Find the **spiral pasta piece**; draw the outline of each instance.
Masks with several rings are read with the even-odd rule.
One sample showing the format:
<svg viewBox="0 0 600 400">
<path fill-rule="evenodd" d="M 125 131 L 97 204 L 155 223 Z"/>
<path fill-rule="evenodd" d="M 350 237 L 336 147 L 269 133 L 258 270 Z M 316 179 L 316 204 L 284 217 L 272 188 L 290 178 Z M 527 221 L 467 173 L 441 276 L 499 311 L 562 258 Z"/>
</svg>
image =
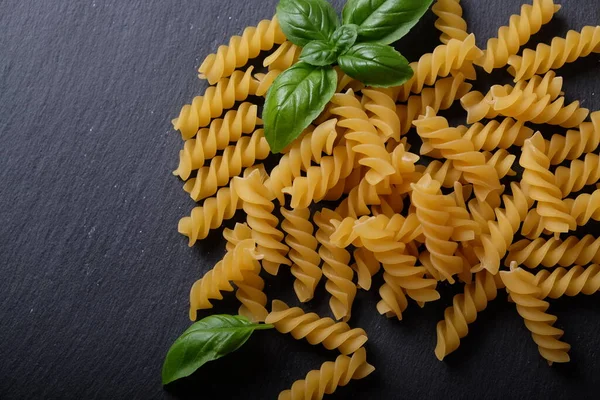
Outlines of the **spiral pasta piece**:
<svg viewBox="0 0 600 400">
<path fill-rule="evenodd" d="M 436 116 L 433 109 L 428 108 L 425 117 L 414 122 L 420 136 L 428 141 L 433 148 L 440 151 L 443 157 L 453 161 L 454 168 L 462 172 L 464 179 L 468 182 L 473 184 L 476 196 L 483 201 L 493 191 L 498 191 L 501 187 L 498 175 L 492 166 L 487 165 L 484 154 L 475 151 L 472 143 L 463 137 L 461 130 L 457 128 L 450 128 L 448 122 L 445 118 Z"/>
<path fill-rule="evenodd" d="M 256 171 L 245 178 L 236 177 L 234 180 L 235 189 L 238 195 L 243 200 L 243 208 L 247 215 L 247 222 L 252 230 L 252 238 L 257 242 L 257 251 L 265 256 L 262 263 L 264 269 L 271 275 L 277 275 L 280 265 L 291 265 L 291 261 L 286 256 L 290 248 L 283 243 L 284 235 L 277 227 L 279 223 L 278 218 L 272 214 L 275 207 L 271 200 L 272 196 L 261 180 L 260 174 Z"/>
<path fill-rule="evenodd" d="M 512 146 L 523 146 L 525 140 L 533 136 L 534 130 L 526 127 L 522 121 L 516 121 L 511 118 L 505 118 L 501 122 L 493 120 L 484 125 L 480 123 L 476 123 L 469 127 L 467 131 L 463 137 L 469 140 L 473 143 L 475 150 L 479 150 L 492 151 L 498 148 L 503 149 L 508 149 Z"/>
<path fill-rule="evenodd" d="M 548 157 L 544 154 L 545 148 L 545 142 L 541 134 L 538 133 L 525 142 L 520 160 L 520 165 L 524 168 L 523 177 L 523 181 L 527 186 L 527 195 L 538 202 L 536 210 L 543 219 L 545 224 L 545 228 L 554 233 L 563 233 L 575 229 L 576 225 L 575 218 L 569 214 L 569 209 L 563 200 L 562 193 L 557 184 L 555 176 L 549 171 L 550 161 Z"/>
<path fill-rule="evenodd" d="M 453 232 L 453 228 L 447 225 L 451 217 L 447 209 L 455 205 L 454 201 L 450 198 L 441 195 L 440 188 L 440 184 L 432 179 L 429 175 L 425 175 L 417 184 L 412 184 L 413 190 L 411 196 L 412 202 L 416 209 L 416 214 L 418 219 L 422 225 L 425 238 L 425 244 L 430 255 L 431 264 L 440 276 L 451 283 L 455 282 L 452 276 L 462 271 L 462 262 L 461 258 L 454 255 L 457 249 L 458 245 L 450 240 Z"/>
<path fill-rule="evenodd" d="M 416 257 L 409 255 L 398 253 L 398 251 L 392 250 L 390 251 L 374 252 L 375 257 L 382 265 L 384 270 L 388 275 L 387 283 L 391 282 L 403 289 L 407 296 L 418 302 L 424 303 L 438 300 L 440 296 L 436 289 L 438 280 L 426 277 L 427 269 L 416 265 L 417 261 Z"/>
<path fill-rule="evenodd" d="M 454 296 L 452 306 L 447 308 L 444 313 L 444 319 L 437 324 L 437 344 L 435 350 L 436 357 L 441 361 L 446 356 L 458 349 L 461 339 L 467 336 L 469 330 L 468 325 L 473 323 L 477 318 L 477 314 L 481 312 L 487 307 L 488 303 L 496 298 L 498 289 L 493 275 L 487 271 L 482 271 L 475 274 L 475 280 L 469 284 L 465 285 L 463 293 Z"/>
<path fill-rule="evenodd" d="M 275 70 L 284 71 L 289 68 L 297 62 L 301 53 L 302 49 L 289 41 L 285 41 L 269 56 L 264 59 L 263 66 L 268 67 L 269 71 Z"/>
<path fill-rule="evenodd" d="M 383 273 L 384 283 L 378 291 L 381 298 L 377 305 L 377 309 L 380 314 L 390 318 L 395 317 L 402 321 L 402 313 L 408 308 L 408 300 L 404 291 L 394 280 L 393 276 L 387 273 Z"/>
<path fill-rule="evenodd" d="M 422 175 L 420 176 L 429 175 L 435 180 L 441 183 L 444 188 L 452 188 L 455 182 L 459 181 L 462 177 L 462 172 L 454 168 L 452 160 L 446 160 L 443 162 L 437 160 L 433 160 L 426 166 L 421 165 L 417 166 L 417 172 Z"/>
<path fill-rule="evenodd" d="M 358 278 L 358 286 L 366 291 L 370 290 L 372 283 L 372 277 L 380 270 L 381 266 L 379 262 L 375 257 L 373 253 L 364 248 L 358 248 L 354 250 L 353 255 L 356 263 L 353 266 Z"/>
<path fill-rule="evenodd" d="M 545 220 L 539 214 L 535 208 L 530 210 L 522 224 L 521 233 L 525 238 L 534 239 L 539 237 L 543 234 L 553 234 L 545 228 Z"/>
<path fill-rule="evenodd" d="M 271 20 L 263 20 L 255 27 L 247 27 L 244 31 L 241 36 L 232 36 L 228 45 L 223 45 L 218 48 L 217 52 L 206 57 L 198 70 L 200 79 L 207 79 L 211 85 L 219 81 L 220 78 L 231 76 L 235 69 L 240 68 L 247 64 L 249 60 L 258 57 L 261 51 L 267 51 L 272 49 L 275 44 L 283 43 L 286 39 L 280 27 L 276 16 Z"/>
<path fill-rule="evenodd" d="M 233 107 L 236 101 L 245 101 L 250 95 L 256 95 L 260 82 L 252 76 L 253 67 L 249 67 L 246 71 L 235 71 L 230 78 L 223 78 L 219 80 L 216 86 L 211 86 L 206 90 L 204 95 L 195 97 L 190 105 L 185 105 L 182 109 L 178 117 L 172 121 L 175 130 L 179 130 L 184 140 L 192 138 L 197 132 L 199 128 L 208 126 L 212 119 L 220 116 L 224 111 Z"/>
<path fill-rule="evenodd" d="M 433 88 L 424 88 L 420 95 L 412 95 L 407 99 L 407 103 L 397 105 L 396 112 L 399 118 L 401 129 L 400 131 L 401 135 L 407 134 L 413 125 L 413 121 L 417 120 L 419 116 L 424 114 L 427 107 L 433 108 L 436 112 L 450 108 L 454 102 L 467 94 L 471 90 L 472 85 L 465 82 L 465 78 L 463 74 L 458 74 L 455 76 L 438 80 Z"/>
<path fill-rule="evenodd" d="M 493 118 L 499 114 L 505 116 L 512 117 L 518 120 L 525 121 L 529 121 L 536 124 L 543 124 L 558 125 L 567 128 L 576 127 L 586 119 L 589 114 L 589 109 L 581 108 L 578 100 L 565 106 L 565 97 L 560 97 L 553 101 L 550 93 L 542 97 L 534 94 L 526 94 L 521 90 L 516 88 L 509 94 L 502 86 L 493 86 L 490 91 L 492 96 L 491 105 L 491 111 L 486 115 Z"/>
<path fill-rule="evenodd" d="M 190 292 L 190 319 L 194 321 L 197 316 L 197 310 L 213 308 L 210 299 L 222 299 L 221 291 L 233 291 L 230 281 L 238 281 L 243 279 L 242 271 L 254 271 L 261 266 L 257 263 L 262 257 L 256 250 L 256 243 L 252 239 L 240 241 L 233 250 L 229 251 L 220 262 L 216 264 L 214 268 L 208 272 L 199 280 L 194 283 Z"/>
<path fill-rule="evenodd" d="M 382 89 L 363 89 L 362 92 L 363 95 L 364 109 L 370 113 L 369 118 L 372 125 L 377 128 L 380 135 L 385 139 L 392 138 L 399 142 L 400 138 L 400 119 L 396 112 L 396 107 L 395 100 L 391 95 L 390 90 Z"/>
<path fill-rule="evenodd" d="M 553 268 L 558 266 L 567 267 L 575 265 L 585 265 L 591 263 L 600 263 L 600 238 L 596 238 L 591 235 L 586 235 L 580 239 L 574 236 L 570 236 L 563 240 L 555 238 L 548 239 L 542 238 L 537 238 L 533 240 L 524 239 L 511 245 L 504 265 L 509 265 L 513 261 L 532 269 L 541 266 L 548 268 Z"/>
<path fill-rule="evenodd" d="M 304 209 L 288 210 L 282 207 L 281 212 L 284 218 L 281 227 L 287 234 L 285 239 L 286 243 L 290 248 L 289 257 L 293 263 L 291 269 L 292 275 L 296 278 L 294 284 L 294 289 L 298 298 L 302 302 L 307 302 L 313 298 L 315 289 L 322 276 L 322 272 L 320 268 L 321 258 L 317 252 L 318 242 L 313 235 L 314 227 L 310 219 L 310 209 Z"/>
<path fill-rule="evenodd" d="M 241 272 L 242 276 L 241 280 L 234 280 L 233 283 L 237 286 L 236 297 L 241 303 L 238 314 L 244 316 L 253 322 L 264 322 L 268 312 L 265 307 L 267 303 L 267 297 L 263 291 L 264 287 L 264 282 L 259 274 L 261 270 L 260 264 L 256 263 L 254 270 L 245 270 Z M 241 224 L 237 223 L 233 230 L 227 229 L 223 230 L 223 235 L 227 242 L 226 245 L 227 251 L 231 251 L 243 240 L 251 239 L 252 231 L 250 227 L 246 224 Z"/>
<path fill-rule="evenodd" d="M 341 354 L 348 355 L 353 353 L 359 349 L 366 343 L 368 339 L 365 331 L 359 328 L 351 329 L 349 325 L 345 322 L 336 322 L 330 318 L 321 318 L 315 313 L 305 313 L 300 307 L 289 308 L 283 301 L 273 300 L 272 310 L 265 322 L 273 325 L 280 332 L 285 334 L 289 333 L 297 340 L 305 339 L 312 345 L 322 344 L 327 350 L 338 350 Z"/>
<path fill-rule="evenodd" d="M 591 295 L 600 291 L 600 266 L 595 263 L 587 267 L 575 266 L 568 269 L 562 268 L 558 268 L 550 272 L 544 269 L 535 275 L 535 284 L 541 289 L 543 297 L 548 297 L 554 299 L 564 296 Z"/>
<path fill-rule="evenodd" d="M 568 352 L 571 346 L 559 340 L 565 332 L 553 326 L 557 319 L 557 317 L 548 314 L 549 303 L 543 300 L 543 296 L 542 289 L 537 286 L 535 277 L 521 268 L 517 268 L 510 271 L 501 271 L 500 276 L 507 289 L 512 299 L 516 304 L 518 312 L 524 320 L 526 326 L 531 333 L 534 341 L 538 346 L 539 351 L 542 357 L 547 360 L 550 364 L 555 362 L 560 363 L 568 362 L 570 359 Z"/>
<path fill-rule="evenodd" d="M 194 138 L 185 141 L 183 150 L 180 151 L 180 160 L 178 168 L 172 173 L 184 180 L 188 179 L 192 171 L 197 170 L 203 166 L 206 160 L 215 157 L 219 150 L 223 150 L 232 142 L 236 142 L 241 138 L 242 134 L 251 134 L 262 122 L 258 115 L 258 106 L 245 102 L 240 105 L 238 109 L 227 112 L 223 119 L 216 119 L 212 121 L 209 128 L 200 129 Z"/>
<path fill-rule="evenodd" d="M 516 160 L 516 155 L 510 153 L 506 150 L 500 149 L 493 153 L 485 152 L 484 155 L 486 160 L 486 164 L 491 166 L 495 169 L 498 176 L 501 179 L 507 176 L 515 176 L 516 172 L 512 168 Z"/>
<path fill-rule="evenodd" d="M 346 140 L 351 143 L 352 149 L 358 156 L 357 158 L 360 165 L 370 168 L 365 177 L 372 185 L 376 185 L 388 176 L 393 174 L 395 171 L 391 161 L 391 155 L 387 152 L 383 138 L 381 138 L 362 105 L 353 92 L 350 90 L 344 94 L 335 94 L 330 102 L 334 105 L 329 112 L 340 118 L 338 126 L 348 129 L 345 135 Z"/>
<path fill-rule="evenodd" d="M 178 229 L 179 233 L 189 238 L 189 246 L 191 247 L 198 241 L 206 238 L 211 230 L 217 229 L 222 225 L 224 221 L 233 218 L 237 210 L 242 208 L 241 200 L 235 191 L 233 181 L 230 186 L 221 188 L 214 197 L 206 199 L 201 207 L 195 207 L 191 212 L 190 216 L 182 218 L 179 222 Z M 243 174 L 244 178 L 257 169 L 263 178 L 267 175 L 263 165 L 259 164 L 245 169 Z"/>
<path fill-rule="evenodd" d="M 354 217 L 358 217 L 369 214 L 370 212 L 369 206 L 381 204 L 381 197 L 382 195 L 391 193 L 391 189 L 387 182 L 383 182 L 377 185 L 373 186 L 365 179 L 361 179 L 360 183 L 351 190 L 347 198 L 342 201 L 335 211 L 340 214 Z"/>
<path fill-rule="evenodd" d="M 591 122 L 584 122 L 579 125 L 578 130 L 569 130 L 564 136 L 557 134 L 553 135 L 550 140 L 546 142 L 546 151 L 552 165 L 557 165 L 566 160 L 573 160 L 578 158 L 585 153 L 594 152 L 600 144 L 600 111 L 590 113 Z"/>
<path fill-rule="evenodd" d="M 422 56 L 418 62 L 414 62 L 410 64 L 414 74 L 412 78 L 397 89 L 399 91 L 398 100 L 402 101 L 406 101 L 411 93 L 420 93 L 423 89 L 425 85 L 433 85 L 439 77 L 447 77 L 452 71 L 463 71 L 464 66 L 479 58 L 484 53 L 475 45 L 475 36 L 472 34 L 467 36 L 464 40 L 451 39 L 447 44 L 436 47 L 432 53 L 428 53 Z"/>
<path fill-rule="evenodd" d="M 333 151 L 333 145 L 337 135 L 336 126 L 337 120 L 333 119 L 322 123 L 315 128 L 311 127 L 307 128 L 302 136 L 291 144 L 287 153 L 283 155 L 278 164 L 271 172 L 269 177 L 265 184 L 272 193 L 276 195 L 282 205 L 284 201 L 284 194 L 281 189 L 292 185 L 294 179 L 300 177 L 302 172 L 310 168 L 313 162 L 320 163 L 323 157 L 323 153 L 331 155 Z"/>
<path fill-rule="evenodd" d="M 556 181 L 559 187 L 562 192 L 562 196 L 565 197 L 574 192 L 578 192 L 588 185 L 596 184 L 600 179 L 600 156 L 588 152 L 583 160 L 573 160 L 570 165 L 570 167 L 560 166 L 556 169 L 555 173 Z"/>
<path fill-rule="evenodd" d="M 459 0 L 437 0 L 432 7 L 432 11 L 438 18 L 435 23 L 435 27 L 441 32 L 440 41 L 446 45 L 451 39 L 453 39 L 464 41 L 468 37 L 467 28 L 467 24 L 463 17 L 463 11 Z"/>
<path fill-rule="evenodd" d="M 517 54 L 519 48 L 528 42 L 532 35 L 536 34 L 541 29 L 542 25 L 547 24 L 552 19 L 554 14 L 560 10 L 560 6 L 554 4 L 553 0 L 534 0 L 532 5 L 526 4 L 521 7 L 521 13 L 510 17 L 509 26 L 503 26 L 499 28 L 497 37 L 489 39 L 487 43 L 487 48 L 482 56 L 476 60 L 476 64 L 484 68 L 485 71 L 489 73 L 496 68 L 500 68 L 506 65 L 510 56 Z"/>
<path fill-rule="evenodd" d="M 591 194 L 582 194 L 573 199 L 565 199 L 565 203 L 569 211 L 571 216 L 575 219 L 578 226 L 584 226 L 591 220 L 600 221 L 600 190 L 596 190 Z"/>
<path fill-rule="evenodd" d="M 293 180 L 292 186 L 282 189 L 283 193 L 290 194 L 292 198 L 290 203 L 292 208 L 305 208 L 309 207 L 311 203 L 321 201 L 327 194 L 332 189 L 342 180 L 346 178 L 352 173 L 355 159 L 355 153 L 352 149 L 353 145 L 349 141 L 345 141 L 334 148 L 331 156 L 327 156 L 322 158 L 319 166 L 312 166 L 307 169 L 306 177 L 298 177 Z"/>
<path fill-rule="evenodd" d="M 512 196 L 503 195 L 504 209 L 498 208 L 494 209 L 495 219 L 487 222 L 487 233 L 482 234 L 480 238 L 482 247 L 476 247 L 475 251 L 480 261 L 480 265 L 475 268 L 473 272 L 484 269 L 493 274 L 497 274 L 500 267 L 501 260 L 508 250 L 509 246 L 513 243 L 514 237 L 519 230 L 521 222 L 525 220 L 533 203 L 525 194 L 518 184 L 513 182 L 511 184 Z"/>
<path fill-rule="evenodd" d="M 509 58 L 508 63 L 511 67 L 507 70 L 515 77 L 515 82 L 524 79 L 528 79 L 537 74 L 542 74 L 548 71 L 560 68 L 566 64 L 574 62 L 579 58 L 586 57 L 592 53 L 600 53 L 600 26 L 586 26 L 579 32 L 570 29 L 565 38 L 555 37 L 549 45 L 541 43 L 537 45 L 536 50 L 524 49 L 522 56 L 518 56 L 514 55 Z"/>
<path fill-rule="evenodd" d="M 322 267 L 323 273 L 327 279 L 326 285 L 326 289 L 332 296 L 329 303 L 336 320 L 342 319 L 346 321 L 350 319 L 352 306 L 357 290 L 356 286 L 353 282 L 354 271 L 349 265 L 351 257 L 350 253 L 344 249 L 339 248 L 332 243 L 330 238 L 335 229 L 330 221 L 334 219 L 338 220 L 342 218 L 332 210 L 324 209 L 320 212 L 317 212 L 314 216 L 314 221 L 319 228 L 316 234 L 316 238 L 321 245 L 319 249 L 319 254 L 324 262 Z"/>
<path fill-rule="evenodd" d="M 254 95 L 261 97 L 266 97 L 268 91 L 275 80 L 283 71 L 274 69 L 265 74 L 263 73 L 258 73 L 254 76 L 255 82 L 255 88 Z"/>
<path fill-rule="evenodd" d="M 189 193 L 192 199 L 199 201 L 215 194 L 219 188 L 228 184 L 231 178 L 239 175 L 243 169 L 254 165 L 257 161 L 266 159 L 270 153 L 270 147 L 264 135 L 264 131 L 261 128 L 250 136 L 244 136 L 234 145 L 229 146 L 224 150 L 222 155 L 213 158 L 209 166 L 202 167 L 198 171 L 196 178 L 189 179 L 184 186 L 184 190 Z"/>
<path fill-rule="evenodd" d="M 290 400 L 323 399 L 325 394 L 332 394 L 339 386 L 345 386 L 353 379 L 361 379 L 372 373 L 376 369 L 366 361 L 366 352 L 364 348 L 361 348 L 353 354 L 351 358 L 345 355 L 341 355 L 336 358 L 335 362 L 325 362 L 319 370 L 310 371 L 304 380 L 295 381 L 291 388 L 280 393 L 278 400 Z"/>
</svg>

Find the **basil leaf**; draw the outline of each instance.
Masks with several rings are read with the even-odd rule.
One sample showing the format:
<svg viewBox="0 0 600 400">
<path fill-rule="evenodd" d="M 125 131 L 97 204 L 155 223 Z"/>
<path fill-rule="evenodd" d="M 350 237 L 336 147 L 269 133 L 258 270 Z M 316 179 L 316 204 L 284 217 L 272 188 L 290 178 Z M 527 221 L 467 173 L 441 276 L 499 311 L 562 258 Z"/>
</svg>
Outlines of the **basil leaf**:
<svg viewBox="0 0 600 400">
<path fill-rule="evenodd" d="M 307 45 L 310 41 L 317 40 L 328 41 L 333 33 L 340 24 L 339 19 L 332 5 L 326 0 L 281 0 L 277 8 L 277 16 L 281 27 L 288 40 L 297 45 L 303 47 Z"/>
<path fill-rule="evenodd" d="M 241 316 L 223 315 L 213 315 L 196 322 L 189 328 L 173 343 L 166 356 L 162 371 L 162 381 L 164 385 L 190 375 L 207 362 L 220 358 L 236 350 L 244 344 L 255 330 L 270 329 L 273 325 L 257 324 L 252 323 L 246 318 Z"/>
<path fill-rule="evenodd" d="M 300 56 L 300 60 L 305 62 L 314 66 L 325 66 L 330 65 L 336 61 L 338 54 L 335 47 L 328 42 L 320 41 L 313 41 L 309 43 L 304 47 Z"/>
<path fill-rule="evenodd" d="M 321 113 L 336 91 L 337 81 L 337 75 L 334 69 L 330 67 L 316 67 L 303 62 L 299 62 L 279 75 L 268 92 L 263 113 L 263 119 L 265 135 L 273 153 L 278 153 L 299 136 L 302 131 Z"/>
<path fill-rule="evenodd" d="M 343 11 L 343 24 L 355 24 L 359 26 L 359 42 L 374 42 L 384 44 L 389 44 L 394 42 L 406 35 L 425 13 L 427 11 L 433 0 L 348 0 Z"/>
<path fill-rule="evenodd" d="M 332 36 L 331 40 L 335 47 L 336 54 L 339 55 L 345 53 L 351 46 L 355 44 L 358 36 L 358 26 L 350 24 L 351 25 L 343 25 L 336 30 Z"/>
<path fill-rule="evenodd" d="M 373 43 L 361 43 L 354 46 L 345 54 L 338 58 L 339 65 L 345 73 L 369 86 L 380 87 L 385 87 L 396 86 L 402 84 L 411 78 L 414 73 L 407 60 L 399 53 L 390 46 Z"/>
</svg>

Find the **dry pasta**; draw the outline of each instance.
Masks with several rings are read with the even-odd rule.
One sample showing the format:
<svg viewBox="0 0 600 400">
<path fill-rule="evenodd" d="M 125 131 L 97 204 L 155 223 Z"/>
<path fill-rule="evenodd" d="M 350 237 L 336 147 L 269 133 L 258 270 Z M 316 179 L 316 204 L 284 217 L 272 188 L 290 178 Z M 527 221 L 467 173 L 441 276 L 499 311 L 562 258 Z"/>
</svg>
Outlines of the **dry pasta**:
<svg viewBox="0 0 600 400">
<path fill-rule="evenodd" d="M 549 303 L 544 299 L 597 293 L 600 289 L 600 238 L 590 235 L 579 238 L 570 232 L 600 219 L 600 156 L 594 154 L 600 145 L 600 111 L 591 113 L 577 101 L 566 104 L 562 79 L 554 70 L 600 50 L 600 27 L 587 27 L 518 54 L 520 48 L 561 8 L 551 0 L 534 0 L 520 9 L 482 51 L 477 47 L 474 33 L 469 35 L 460 0 L 437 0 L 432 7 L 442 44 L 410 65 L 415 75 L 403 85 L 389 88 L 370 88 L 334 67 L 338 77 L 336 93 L 321 114 L 274 161 L 262 128 L 261 103 L 276 78 L 299 59 L 302 49 L 286 39 L 276 18 L 252 26 L 207 57 L 198 71 L 212 86 L 183 108 L 172 124 L 185 141 L 174 174 L 185 181 L 184 190 L 199 204 L 179 222 L 179 232 L 188 238 L 190 246 L 243 211 L 246 221 L 222 232 L 227 244 L 224 258 L 192 286 L 190 293 L 190 319 L 236 288 L 235 296 L 240 302 L 239 314 L 257 322 L 272 323 L 278 331 L 343 354 L 334 361 L 327 362 L 280 394 L 280 399 L 318 399 L 355 379 L 361 379 L 375 370 L 366 360 L 367 331 L 348 326 L 358 289 L 378 291 L 377 313 L 401 320 L 409 307 L 439 300 L 442 285 L 460 283 L 465 289 L 453 299 L 437 326 L 436 357 L 441 360 L 456 351 L 480 312 L 505 288 L 547 362 L 569 362 L 569 345 L 560 340 L 564 332 L 554 326 L 557 318 L 548 313 Z M 269 307 L 263 274 L 277 275 L 281 265 L 290 267 L 295 295 L 300 302 L 311 306 L 320 281 L 324 279 L 332 317 L 321 317 L 275 299 Z M 487 93 L 472 91 L 478 65 L 488 72 L 505 66 L 515 78 L 515 85 L 493 85 Z M 469 125 L 453 126 L 438 112 L 449 109 L 459 98 Z M 546 124 L 570 129 L 544 138 L 530 124 Z M 246 64 L 268 50 L 263 61 L 261 72 Z M 596 184 L 597 191 L 570 196 Z M 543 267 L 536 275 L 516 266 L 532 269 Z M 382 271 L 382 282 L 374 276 Z"/>
<path fill-rule="evenodd" d="M 351 329 L 347 323 L 343 322 L 336 322 L 330 318 L 320 318 L 316 313 L 305 313 L 300 307 L 289 308 L 283 301 L 275 300 L 273 303 L 271 312 L 266 319 L 265 323 L 273 324 L 278 331 L 282 333 L 290 333 L 296 340 L 305 339 L 312 345 L 322 344 L 327 350 L 338 350 L 341 354 L 348 355 L 353 353 L 360 349 L 367 341 L 367 336 L 365 331 L 359 328 Z"/>
<path fill-rule="evenodd" d="M 432 7 L 432 11 L 438 18 L 434 26 L 443 33 L 440 38 L 441 43 L 447 44 L 452 39 L 463 40 L 468 36 L 467 29 L 467 24 L 463 17 L 463 11 L 459 0 L 437 0 Z"/>
</svg>

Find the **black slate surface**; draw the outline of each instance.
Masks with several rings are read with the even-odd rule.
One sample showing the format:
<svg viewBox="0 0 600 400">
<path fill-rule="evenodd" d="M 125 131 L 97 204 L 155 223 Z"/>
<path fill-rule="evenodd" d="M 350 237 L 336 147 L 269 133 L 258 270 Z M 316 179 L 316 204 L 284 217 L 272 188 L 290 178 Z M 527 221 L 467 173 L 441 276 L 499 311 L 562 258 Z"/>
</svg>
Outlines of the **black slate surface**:
<svg viewBox="0 0 600 400">
<path fill-rule="evenodd" d="M 219 232 L 191 250 L 176 229 L 178 220 L 195 206 L 170 172 L 175 168 L 182 141 L 169 123 L 183 105 L 206 88 L 194 72 L 203 57 L 246 27 L 272 15 L 276 0 L 149 0 L 64 0 L 60 1 L 0 0 L 0 399 L 153 399 L 158 398 L 269 399 L 335 354 L 271 331 L 257 333 L 241 351 L 203 368 L 198 374 L 163 391 L 160 381 L 161 361 L 170 344 L 187 326 L 188 291 L 192 283 L 224 254 Z M 600 295 L 551 302 L 567 341 L 573 345 L 571 364 L 549 368 L 542 359 L 512 304 L 502 295 L 480 317 L 458 351 L 442 363 L 434 357 L 435 327 L 455 290 L 443 290 L 444 299 L 421 310 L 412 306 L 401 323 L 376 314 L 377 293 L 359 293 L 351 323 L 369 331 L 368 358 L 378 369 L 371 377 L 342 389 L 332 398 L 380 399 L 419 398 L 596 398 L 600 367 Z M 466 16 L 481 45 L 519 9 L 521 0 L 463 0 Z M 561 69 L 568 99 L 580 99 L 592 110 L 600 107 L 599 55 Z M 559 16 L 535 37 L 536 41 L 600 22 L 599 0 L 565 0 Z M 398 47 L 412 60 L 435 46 L 437 38 L 431 12 Z M 268 281 L 268 294 L 292 301 L 289 273 Z M 218 312 L 235 312 L 234 300 L 217 305 Z M 326 315 L 326 301 L 309 305 Z M 494 80 L 486 79 L 477 84 L 484 89 Z M 492 78 L 506 80 L 501 72 Z M 321 287 L 319 299 L 327 298 Z"/>
</svg>

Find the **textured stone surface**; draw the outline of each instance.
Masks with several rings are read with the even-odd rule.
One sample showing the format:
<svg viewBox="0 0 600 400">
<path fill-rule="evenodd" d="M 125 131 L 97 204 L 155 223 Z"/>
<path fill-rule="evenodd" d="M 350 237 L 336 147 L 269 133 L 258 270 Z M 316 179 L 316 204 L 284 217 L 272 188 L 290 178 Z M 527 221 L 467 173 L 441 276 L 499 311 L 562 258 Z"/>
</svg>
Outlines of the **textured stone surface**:
<svg viewBox="0 0 600 400">
<path fill-rule="evenodd" d="M 277 393 L 335 354 L 273 332 L 258 332 L 240 352 L 208 365 L 190 379 L 163 390 L 160 381 L 161 362 L 171 342 L 188 326 L 187 299 L 190 285 L 219 259 L 224 249 L 218 232 L 192 250 L 177 232 L 177 221 L 195 206 L 170 172 L 175 168 L 182 141 L 169 124 L 182 105 L 205 90 L 195 73 L 201 59 L 232 35 L 274 13 L 275 0 L 94 0 L 1 0 L 0 7 L 0 399 L 152 399 L 156 398 L 253 399 L 276 398 Z M 512 305 L 502 296 L 483 313 L 458 351 L 442 363 L 434 358 L 435 326 L 450 302 L 453 289 L 444 291 L 444 300 L 420 310 L 413 304 L 401 323 L 383 318 L 376 313 L 377 292 L 359 294 L 351 323 L 369 332 L 368 357 L 378 370 L 364 381 L 355 382 L 330 398 L 385 399 L 408 398 L 541 398 L 594 397 L 599 369 L 600 296 L 553 302 L 551 311 L 559 316 L 558 326 L 566 330 L 565 340 L 573 345 L 571 365 L 547 367 Z M 521 0 L 463 0 L 467 18 L 481 45 L 520 8 Z M 590 109 L 599 109 L 598 55 L 562 69 L 568 99 L 581 99 Z M 551 36 L 600 22 L 600 3 L 596 0 L 565 0 L 560 15 L 534 39 L 547 41 Z M 435 46 L 437 37 L 431 12 L 398 46 L 411 61 Z M 292 300 L 289 272 L 267 282 L 270 296 Z M 313 308 L 327 314 L 326 295 L 322 287 Z M 217 305 L 217 312 L 235 312 L 237 306 L 233 300 Z M 477 85 L 484 89 L 493 81 L 484 79 Z"/>
</svg>

